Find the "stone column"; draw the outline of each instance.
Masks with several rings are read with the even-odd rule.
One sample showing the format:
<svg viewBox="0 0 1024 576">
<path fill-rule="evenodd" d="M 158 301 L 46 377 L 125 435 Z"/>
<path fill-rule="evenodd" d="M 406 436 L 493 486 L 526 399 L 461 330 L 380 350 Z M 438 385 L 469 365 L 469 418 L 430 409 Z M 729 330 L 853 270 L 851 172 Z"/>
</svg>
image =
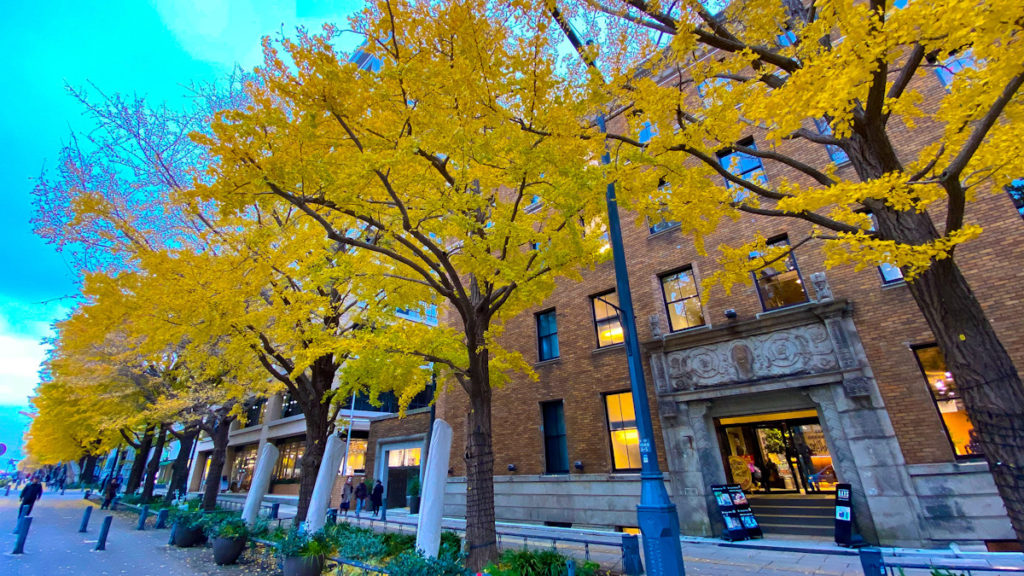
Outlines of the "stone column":
<svg viewBox="0 0 1024 576">
<path fill-rule="evenodd" d="M 307 532 L 312 533 L 322 529 L 325 523 L 327 510 L 329 506 L 334 484 L 344 452 L 344 444 L 335 433 L 328 437 L 323 458 L 318 472 L 305 523 Z"/>
<path fill-rule="evenodd" d="M 202 482 L 202 476 L 205 471 L 206 463 L 209 457 L 209 452 L 197 452 L 193 460 L 191 469 L 189 473 L 188 492 L 194 492 L 198 491 Z M 200 442 L 198 436 L 195 441 L 196 443 Z"/>
<path fill-rule="evenodd" d="M 248 525 L 254 524 L 259 514 L 260 506 L 264 497 L 269 489 L 273 470 L 279 455 L 279 449 L 271 443 L 265 443 L 260 451 L 252 482 L 244 506 L 242 518 Z"/>
<path fill-rule="evenodd" d="M 446 422 L 439 418 L 434 421 L 425 472 L 422 484 L 420 513 L 418 518 L 416 548 L 420 550 L 428 557 L 437 557 L 440 544 L 442 515 L 444 510 L 444 498 L 452 437 L 452 427 Z"/>
</svg>

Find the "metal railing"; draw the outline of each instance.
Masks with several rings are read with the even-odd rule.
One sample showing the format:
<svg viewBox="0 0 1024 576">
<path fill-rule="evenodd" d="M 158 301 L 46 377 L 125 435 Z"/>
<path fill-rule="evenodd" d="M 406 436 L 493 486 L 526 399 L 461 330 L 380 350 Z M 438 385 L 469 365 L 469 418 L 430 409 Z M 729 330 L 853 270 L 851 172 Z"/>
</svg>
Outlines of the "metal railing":
<svg viewBox="0 0 1024 576">
<path fill-rule="evenodd" d="M 1024 574 L 1024 565 L 1002 565 L 982 564 L 970 558 L 958 558 L 940 559 L 932 557 L 924 560 L 914 558 L 884 555 L 880 549 L 870 547 L 860 549 L 859 554 L 865 576 L 915 576 L 919 575 L 954 576 L 980 576 L 994 574 Z"/>
</svg>

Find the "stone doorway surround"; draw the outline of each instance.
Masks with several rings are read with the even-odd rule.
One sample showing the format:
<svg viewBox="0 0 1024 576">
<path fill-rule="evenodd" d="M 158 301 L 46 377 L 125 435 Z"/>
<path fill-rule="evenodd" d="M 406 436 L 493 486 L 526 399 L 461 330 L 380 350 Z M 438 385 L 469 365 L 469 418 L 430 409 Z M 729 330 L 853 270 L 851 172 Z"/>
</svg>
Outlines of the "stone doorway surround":
<svg viewBox="0 0 1024 576">
<path fill-rule="evenodd" d="M 853 322 L 851 304 L 845 300 L 833 300 L 828 293 L 826 299 L 758 315 L 756 319 L 662 336 L 645 344 L 658 399 L 658 410 L 664 434 L 672 497 L 678 508 L 682 532 L 689 535 L 716 536 L 723 529 L 708 486 L 727 482 L 714 425 L 714 418 L 807 409 L 816 409 L 840 481 L 852 484 L 854 509 L 859 530 L 869 542 L 902 546 L 922 546 L 919 504 L 894 431 Z"/>
</svg>

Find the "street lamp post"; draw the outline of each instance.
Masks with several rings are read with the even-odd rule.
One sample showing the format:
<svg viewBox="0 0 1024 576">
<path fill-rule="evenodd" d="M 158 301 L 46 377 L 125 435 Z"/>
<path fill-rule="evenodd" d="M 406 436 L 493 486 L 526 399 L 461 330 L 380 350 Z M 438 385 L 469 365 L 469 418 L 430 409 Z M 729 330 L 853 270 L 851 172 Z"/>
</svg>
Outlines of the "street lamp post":
<svg viewBox="0 0 1024 576">
<path fill-rule="evenodd" d="M 679 522 L 676 507 L 669 498 L 658 461 L 646 384 L 644 375 L 626 264 L 614 181 L 607 184 L 606 197 L 608 216 L 608 232 L 612 249 L 617 291 L 619 299 L 618 311 L 623 332 L 639 439 L 639 448 L 641 459 L 641 499 L 637 507 L 638 523 L 642 535 L 648 574 L 652 576 L 683 576 L 685 572 L 681 548 Z M 590 69 L 600 76 L 593 58 L 587 52 L 578 36 L 556 7 L 551 12 L 556 23 Z M 607 134 L 606 119 L 603 112 L 596 117 L 596 122 L 602 133 Z M 602 157 L 602 164 L 609 165 L 611 161 L 607 146 Z"/>
</svg>

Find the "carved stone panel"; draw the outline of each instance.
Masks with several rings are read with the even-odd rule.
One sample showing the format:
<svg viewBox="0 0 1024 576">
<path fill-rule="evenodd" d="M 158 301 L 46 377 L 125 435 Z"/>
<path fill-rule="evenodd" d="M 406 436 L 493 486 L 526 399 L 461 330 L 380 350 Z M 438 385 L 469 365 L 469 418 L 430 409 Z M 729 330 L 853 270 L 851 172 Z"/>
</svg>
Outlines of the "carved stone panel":
<svg viewBox="0 0 1024 576">
<path fill-rule="evenodd" d="M 824 326 L 820 324 L 812 324 L 684 350 L 670 352 L 666 356 L 668 379 L 675 390 L 688 390 L 795 375 L 824 373 L 839 370 L 840 366 L 832 342 Z"/>
</svg>

